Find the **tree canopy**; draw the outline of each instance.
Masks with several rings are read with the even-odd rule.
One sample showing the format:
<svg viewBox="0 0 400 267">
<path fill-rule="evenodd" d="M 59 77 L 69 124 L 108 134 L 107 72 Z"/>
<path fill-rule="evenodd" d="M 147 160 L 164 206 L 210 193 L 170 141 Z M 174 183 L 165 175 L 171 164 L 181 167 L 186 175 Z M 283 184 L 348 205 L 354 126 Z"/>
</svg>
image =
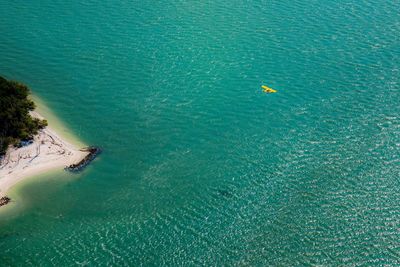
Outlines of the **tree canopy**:
<svg viewBox="0 0 400 267">
<path fill-rule="evenodd" d="M 31 117 L 29 112 L 35 108 L 35 103 L 28 98 L 29 92 L 29 88 L 23 84 L 13 81 L 9 81 L 0 76 L 0 156 L 4 154 L 9 145 L 17 144 L 19 141 L 32 139 L 35 134 L 37 134 L 38 130 L 47 126 L 47 121 Z"/>
</svg>

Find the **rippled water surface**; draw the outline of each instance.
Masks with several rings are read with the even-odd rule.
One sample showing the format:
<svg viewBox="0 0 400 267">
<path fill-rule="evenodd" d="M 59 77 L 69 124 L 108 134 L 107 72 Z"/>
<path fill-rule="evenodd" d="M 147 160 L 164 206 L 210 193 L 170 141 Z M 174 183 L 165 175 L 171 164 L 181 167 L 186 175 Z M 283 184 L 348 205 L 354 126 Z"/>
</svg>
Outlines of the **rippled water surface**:
<svg viewBox="0 0 400 267">
<path fill-rule="evenodd" d="M 4 1 L 0 1 L 0 73 L 8 78 L 24 81 L 84 143 L 102 146 L 105 153 L 78 177 L 68 174 L 54 174 L 54 179 L 31 184 L 21 189 L 21 202 L 30 203 L 18 216 L 0 219 L 0 266 L 67 266 L 72 265 L 107 266 L 276 265 L 400 265 L 400 88 L 400 1 L 377 0 L 301 1 L 297 0 L 263 1 Z M 279 90 L 276 94 L 266 95 L 261 92 L 262 83 Z"/>
</svg>

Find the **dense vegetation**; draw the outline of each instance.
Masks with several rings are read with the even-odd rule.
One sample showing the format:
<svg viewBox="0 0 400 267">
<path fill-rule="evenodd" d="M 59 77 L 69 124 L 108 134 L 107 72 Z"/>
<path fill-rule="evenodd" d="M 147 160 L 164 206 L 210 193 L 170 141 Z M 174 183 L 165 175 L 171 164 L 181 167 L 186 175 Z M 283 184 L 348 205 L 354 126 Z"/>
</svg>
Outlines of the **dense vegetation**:
<svg viewBox="0 0 400 267">
<path fill-rule="evenodd" d="M 29 111 L 35 108 L 34 102 L 28 99 L 29 90 L 27 86 L 13 81 L 8 81 L 0 76 L 0 156 L 4 154 L 8 146 L 11 144 L 15 145 L 22 140 L 30 140 L 39 130 L 47 125 L 47 121 L 33 118 L 29 115 Z"/>
</svg>

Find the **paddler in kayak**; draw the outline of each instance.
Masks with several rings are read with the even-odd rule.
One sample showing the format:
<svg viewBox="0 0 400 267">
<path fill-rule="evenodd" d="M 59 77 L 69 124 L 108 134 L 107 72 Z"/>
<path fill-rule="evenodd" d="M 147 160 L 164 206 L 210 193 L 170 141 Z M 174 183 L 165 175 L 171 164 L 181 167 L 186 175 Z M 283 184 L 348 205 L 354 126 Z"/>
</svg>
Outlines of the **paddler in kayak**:
<svg viewBox="0 0 400 267">
<path fill-rule="evenodd" d="M 263 92 L 268 93 L 275 93 L 278 91 L 264 85 L 260 86 L 263 88 Z"/>
</svg>

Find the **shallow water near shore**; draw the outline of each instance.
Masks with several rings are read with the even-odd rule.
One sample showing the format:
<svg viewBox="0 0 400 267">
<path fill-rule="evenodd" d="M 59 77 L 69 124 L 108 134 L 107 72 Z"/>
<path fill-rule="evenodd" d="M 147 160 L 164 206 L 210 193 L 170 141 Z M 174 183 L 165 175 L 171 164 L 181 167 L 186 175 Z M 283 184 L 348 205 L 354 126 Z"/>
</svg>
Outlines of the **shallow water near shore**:
<svg viewBox="0 0 400 267">
<path fill-rule="evenodd" d="M 64 121 L 53 112 L 45 101 L 37 96 L 32 92 L 30 98 L 34 101 L 36 106 L 34 111 L 38 113 L 42 116 L 47 120 L 49 125 L 58 135 L 71 144 L 78 148 L 84 148 L 88 146 L 80 139 L 79 134 L 73 132 L 66 126 Z"/>
<path fill-rule="evenodd" d="M 10 189 L 7 194 L 12 200 L 9 204 L 0 209 L 0 229 L 3 226 L 5 221 L 11 221 L 20 216 L 31 213 L 33 209 L 39 210 L 43 208 L 43 202 L 51 201 L 51 197 L 55 196 L 57 192 L 70 183 L 75 182 L 81 176 L 77 175 L 72 176 L 72 175 L 62 170 L 53 170 L 40 175 L 36 175 L 25 179 Z"/>
<path fill-rule="evenodd" d="M 105 266 L 256 265 L 400 265 L 400 208 L 399 156 L 400 152 L 400 74 L 399 3 L 395 1 L 305 1 L 122 2 L 92 1 L 84 4 L 77 1 L 8 1 L 0 3 L 0 75 L 26 83 L 63 123 L 70 134 L 85 144 L 100 146 L 104 152 L 77 177 L 67 173 L 47 174 L 17 188 L 11 194 L 16 196 L 23 207 L 7 218 L 0 217 L 0 266 L 67 266 L 76 265 Z M 263 94 L 260 87 L 263 83 L 279 91 L 275 94 Z"/>
</svg>

